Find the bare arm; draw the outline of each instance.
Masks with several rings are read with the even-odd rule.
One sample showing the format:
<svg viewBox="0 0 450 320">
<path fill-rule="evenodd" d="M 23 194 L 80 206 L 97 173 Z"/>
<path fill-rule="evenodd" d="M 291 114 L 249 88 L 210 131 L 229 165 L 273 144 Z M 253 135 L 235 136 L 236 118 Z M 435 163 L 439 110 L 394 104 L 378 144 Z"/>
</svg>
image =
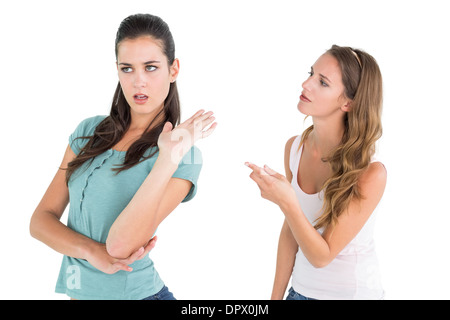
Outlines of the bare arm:
<svg viewBox="0 0 450 320">
<path fill-rule="evenodd" d="M 128 256 L 138 248 L 144 245 L 150 238 L 160 223 L 173 211 L 189 192 L 192 183 L 183 179 L 171 178 L 183 156 L 191 147 L 197 139 L 207 137 L 215 128 L 215 122 L 208 130 L 202 131 L 214 121 L 211 112 L 205 113 L 201 110 L 182 124 L 173 129 L 170 123 L 166 123 L 158 141 L 159 155 L 151 171 L 128 205 L 120 214 L 111 227 L 106 242 L 107 251 L 112 256 L 119 258 Z M 181 142 L 178 140 L 182 137 Z"/>
<path fill-rule="evenodd" d="M 345 212 L 341 214 L 337 220 L 337 224 L 333 227 L 327 227 L 321 235 L 316 231 L 303 214 L 299 214 L 301 208 L 292 202 L 285 202 L 279 206 L 285 214 L 295 238 L 306 257 L 314 267 L 323 267 L 329 264 L 359 232 L 370 217 L 381 199 L 385 188 L 387 176 L 385 168 L 380 162 L 370 164 L 368 169 L 360 178 L 359 185 L 363 198 L 360 200 L 353 200 Z"/>
<path fill-rule="evenodd" d="M 285 220 L 282 227 L 279 238 L 277 256 L 276 269 L 272 293 L 271 299 L 276 300 L 280 300 L 284 297 L 292 272 L 294 266 L 295 258 L 298 248 L 297 242 L 293 236 L 288 224 L 286 220 Z M 285 148 L 284 163 L 287 181 L 291 182 L 293 177 L 289 166 L 290 150 L 295 137 L 293 137 L 287 141 Z"/>
<path fill-rule="evenodd" d="M 358 233 L 367 221 L 381 199 L 386 183 L 386 171 L 384 167 L 381 163 L 377 162 L 371 164 L 368 169 L 360 178 L 359 185 L 363 199 L 352 201 L 346 211 L 340 215 L 334 228 L 329 227 L 321 235 L 306 218 L 295 196 L 295 192 L 286 178 L 267 167 L 263 168 L 250 164 L 249 167 L 253 169 L 251 176 L 253 180 L 257 183 L 261 191 L 263 197 L 279 205 L 284 214 L 295 239 L 305 256 L 312 265 L 316 267 L 323 267 L 329 264 L 338 254 Z"/>
<path fill-rule="evenodd" d="M 298 246 L 296 241 L 292 234 L 289 225 L 285 219 L 280 234 L 278 246 L 277 257 L 276 270 L 273 287 L 271 299 L 274 300 L 279 300 L 283 299 L 285 293 L 290 279 L 291 277 L 295 261 L 295 256 L 298 250 Z"/>
<path fill-rule="evenodd" d="M 160 223 L 178 206 L 188 193 L 191 187 L 192 183 L 186 180 L 171 177 L 176 170 L 177 166 L 171 163 L 170 159 L 159 156 L 151 171 L 130 202 L 117 218 L 111 227 L 106 242 L 106 246 L 107 250 L 110 255 L 118 258 L 127 257 L 138 248 L 145 244 L 151 237 Z"/>
<path fill-rule="evenodd" d="M 74 231 L 62 223 L 60 220 L 69 201 L 69 192 L 65 180 L 65 170 L 59 168 L 55 176 L 33 214 L 30 221 L 30 235 L 58 252 L 71 257 L 87 260 L 96 268 L 106 273 L 113 273 L 122 270 L 131 271 L 128 265 L 146 255 L 154 245 L 154 241 L 152 241 L 144 248 L 140 248 L 132 255 L 123 260 L 119 260 L 109 256 L 106 251 L 105 245 L 97 242 L 81 234 Z M 68 145 L 60 168 L 66 168 L 68 163 L 75 158 L 75 154 Z"/>
<path fill-rule="evenodd" d="M 33 214 L 30 223 L 30 232 L 33 237 L 43 242 L 55 250 L 63 254 L 76 258 L 86 259 L 93 243 L 92 240 L 70 229 L 60 221 L 62 215 L 69 201 L 69 194 L 67 186 L 65 182 L 65 171 L 59 168 L 51 183 L 39 204 Z M 60 167 L 65 168 L 69 162 L 75 158 L 75 155 L 69 146 L 68 146 L 65 152 L 63 160 Z"/>
</svg>

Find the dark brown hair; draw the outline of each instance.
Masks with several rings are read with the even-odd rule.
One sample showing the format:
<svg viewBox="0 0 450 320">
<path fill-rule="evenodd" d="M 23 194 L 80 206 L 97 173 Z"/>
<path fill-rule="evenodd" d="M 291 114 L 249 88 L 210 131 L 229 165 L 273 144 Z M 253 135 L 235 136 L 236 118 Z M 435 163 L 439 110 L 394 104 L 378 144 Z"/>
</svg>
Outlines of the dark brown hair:
<svg viewBox="0 0 450 320">
<path fill-rule="evenodd" d="M 129 128 L 131 119 L 130 107 L 125 98 L 119 81 L 115 91 L 109 116 L 106 117 L 95 129 L 93 136 L 81 137 L 89 140 L 74 160 L 69 163 L 66 173 L 66 183 L 68 183 L 73 172 L 79 168 L 88 160 L 92 161 L 96 156 L 110 149 L 119 142 Z M 176 81 L 170 84 L 169 93 L 165 100 L 163 109 L 159 112 L 148 126 L 141 137 L 137 140 L 128 148 L 123 164 L 114 169 L 117 173 L 130 168 L 144 160 L 150 158 L 158 151 L 157 146 L 157 141 L 165 122 L 171 122 L 174 128 L 180 121 L 180 105 Z M 150 36 L 160 42 L 162 47 L 163 52 L 167 58 L 170 67 L 175 59 L 175 46 L 173 38 L 168 26 L 161 18 L 148 14 L 136 14 L 128 17 L 123 20 L 120 25 L 117 32 L 115 42 L 115 52 L 117 60 L 118 45 L 125 39 L 135 39 L 142 36 Z M 151 147 L 155 147 L 153 151 L 148 156 L 144 157 L 144 153 Z"/>
</svg>

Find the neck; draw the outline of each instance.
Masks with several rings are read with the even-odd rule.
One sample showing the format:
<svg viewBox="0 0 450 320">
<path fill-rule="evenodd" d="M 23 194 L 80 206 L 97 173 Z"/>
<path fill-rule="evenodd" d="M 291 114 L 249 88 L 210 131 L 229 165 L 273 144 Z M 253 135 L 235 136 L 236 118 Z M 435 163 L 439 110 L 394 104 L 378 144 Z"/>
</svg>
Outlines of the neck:
<svg viewBox="0 0 450 320">
<path fill-rule="evenodd" d="M 325 158 L 331 155 L 331 153 L 341 142 L 345 130 L 344 121 L 333 121 L 319 120 L 313 118 L 314 129 L 311 134 L 311 140 L 312 146 L 321 158 Z"/>
<path fill-rule="evenodd" d="M 145 133 L 144 132 L 151 129 L 156 125 L 160 122 L 158 121 L 162 121 L 164 116 L 163 114 L 158 114 L 160 110 L 155 110 L 155 111 L 149 114 L 139 114 L 133 113 L 131 110 L 131 120 L 130 125 L 128 129 L 128 131 Z"/>
</svg>

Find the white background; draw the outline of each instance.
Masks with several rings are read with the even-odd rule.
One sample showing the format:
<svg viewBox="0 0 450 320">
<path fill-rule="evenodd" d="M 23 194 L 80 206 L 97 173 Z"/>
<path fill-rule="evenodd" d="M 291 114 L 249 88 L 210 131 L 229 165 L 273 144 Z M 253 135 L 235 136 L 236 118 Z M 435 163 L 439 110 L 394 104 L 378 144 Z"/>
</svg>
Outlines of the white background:
<svg viewBox="0 0 450 320">
<path fill-rule="evenodd" d="M 302 85 L 312 64 L 331 44 L 348 45 L 365 50 L 378 60 L 384 79 L 384 134 L 379 144 L 379 154 L 388 169 L 388 184 L 378 215 L 376 240 L 386 299 L 450 299 L 450 267 L 448 228 L 450 222 L 449 197 L 448 141 L 449 77 L 448 12 L 445 1 L 248 1 L 145 1 L 2 1 L 0 7 L 1 180 L 0 245 L 0 299 L 68 299 L 53 292 L 62 256 L 28 235 L 29 219 L 58 168 L 71 133 L 82 119 L 99 114 L 108 114 L 117 79 L 114 52 L 115 33 L 122 19 L 131 14 L 142 12 L 158 15 L 169 24 L 176 42 L 176 54 L 182 64 L 178 81 L 184 120 L 200 108 L 214 111 L 219 125 L 213 135 L 197 144 L 203 153 L 204 163 L 196 199 L 178 207 L 159 228 L 159 240 L 151 255 L 162 278 L 178 299 L 266 299 L 270 297 L 275 267 L 277 242 L 283 216 L 276 206 L 260 197 L 258 187 L 250 180 L 245 161 L 268 165 L 282 173 L 284 144 L 291 137 L 299 134 L 310 124 L 296 108 Z"/>
</svg>

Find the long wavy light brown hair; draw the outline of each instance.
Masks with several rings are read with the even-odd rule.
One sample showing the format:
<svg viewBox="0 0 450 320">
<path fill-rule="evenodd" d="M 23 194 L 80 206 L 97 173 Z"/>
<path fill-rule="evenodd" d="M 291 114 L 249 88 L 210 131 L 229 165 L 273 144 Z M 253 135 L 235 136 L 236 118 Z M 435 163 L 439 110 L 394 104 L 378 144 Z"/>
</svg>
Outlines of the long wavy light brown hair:
<svg viewBox="0 0 450 320">
<path fill-rule="evenodd" d="M 89 140 L 74 160 L 69 163 L 66 173 L 66 183 L 68 183 L 70 178 L 74 171 L 81 167 L 87 161 L 92 161 L 96 156 L 101 154 L 111 148 L 118 143 L 130 126 L 131 118 L 130 107 L 126 100 L 119 82 L 116 88 L 111 107 L 110 114 L 95 129 L 93 136 L 83 137 L 78 137 Z M 170 84 L 169 92 L 164 102 L 164 106 L 147 128 L 141 137 L 132 144 L 127 150 L 124 162 L 121 166 L 113 169 L 118 173 L 129 168 L 154 155 L 157 151 L 157 141 L 165 122 L 171 122 L 174 128 L 180 121 L 180 105 L 178 92 L 176 82 Z M 135 39 L 141 36 L 150 36 L 157 40 L 161 43 L 163 52 L 168 59 L 169 67 L 173 64 L 175 57 L 175 46 L 173 38 L 168 26 L 161 18 L 148 14 L 135 14 L 124 19 L 121 23 L 116 34 L 115 47 L 115 53 L 117 58 L 118 47 L 121 42 L 126 39 Z M 151 153 L 144 157 L 144 153 L 151 147 L 155 147 Z"/>
<path fill-rule="evenodd" d="M 323 214 L 316 220 L 315 229 L 335 225 L 338 217 L 346 210 L 353 199 L 361 199 L 362 196 L 358 187 L 358 181 L 361 175 L 368 167 L 375 152 L 375 144 L 382 134 L 381 114 L 382 110 L 382 76 L 376 60 L 369 54 L 361 50 L 334 45 L 324 53 L 331 55 L 338 60 L 341 71 L 345 97 L 352 100 L 350 111 L 346 113 L 344 120 L 345 124 L 345 130 L 340 145 L 333 151 L 331 155 L 323 160 L 330 164 L 332 171 L 332 176 L 323 184 L 324 197 Z M 301 146 L 313 129 L 313 124 L 303 132 Z"/>
</svg>

